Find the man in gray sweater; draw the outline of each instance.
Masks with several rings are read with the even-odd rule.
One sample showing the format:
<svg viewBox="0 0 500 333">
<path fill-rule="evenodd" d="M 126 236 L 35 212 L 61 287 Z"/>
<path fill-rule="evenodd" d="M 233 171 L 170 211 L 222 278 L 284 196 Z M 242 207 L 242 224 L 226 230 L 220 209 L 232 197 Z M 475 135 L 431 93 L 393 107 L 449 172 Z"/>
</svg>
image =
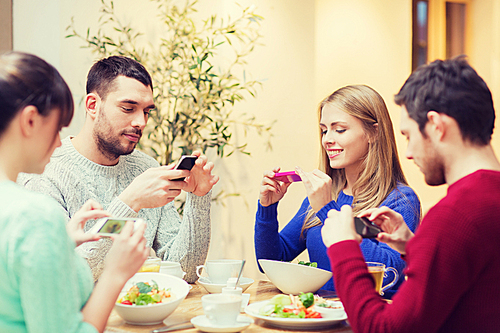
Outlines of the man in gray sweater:
<svg viewBox="0 0 500 333">
<path fill-rule="evenodd" d="M 88 199 L 96 200 L 114 217 L 142 217 L 148 224 L 145 234 L 149 247 L 153 248 L 158 256 L 164 260 L 179 261 L 186 272 L 185 281 L 194 282 L 197 278 L 195 269 L 205 261 L 209 246 L 211 190 L 219 178 L 211 173 L 214 165 L 198 152 L 193 153 L 197 158 L 195 165 L 191 171 L 173 169 L 173 165 L 161 166 L 151 157 L 134 149 L 145 127 L 150 111 L 155 108 L 153 96 L 151 77 L 144 67 L 135 60 L 119 56 L 113 56 L 96 62 L 90 70 L 87 79 L 87 94 L 85 101 L 86 118 L 82 131 L 76 136 L 63 139 L 61 147 L 56 149 L 42 175 L 22 174 L 17 181 L 30 189 L 50 195 L 58 201 L 69 220 Z M 103 269 L 105 257 L 113 242 L 109 238 L 93 242 L 84 243 L 75 250 L 87 260 L 97 281 Z M 173 202 L 183 189 L 187 194 L 183 218 L 179 216 Z M 95 223 L 95 219 L 87 222 L 84 229 L 88 231 Z M 184 181 L 174 180 L 187 176 Z"/>
</svg>

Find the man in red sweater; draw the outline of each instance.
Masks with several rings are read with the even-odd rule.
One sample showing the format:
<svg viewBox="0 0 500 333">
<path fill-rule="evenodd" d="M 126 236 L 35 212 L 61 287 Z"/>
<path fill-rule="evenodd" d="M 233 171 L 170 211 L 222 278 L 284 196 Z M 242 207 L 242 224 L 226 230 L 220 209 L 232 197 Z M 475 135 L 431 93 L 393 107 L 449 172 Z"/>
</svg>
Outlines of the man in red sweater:
<svg viewBox="0 0 500 333">
<path fill-rule="evenodd" d="M 383 232 L 378 235 L 378 240 L 385 242 L 402 254 L 407 262 L 407 279 L 389 304 L 376 293 L 373 279 L 368 271 L 358 244 L 362 239 L 355 232 L 351 207 L 343 206 L 340 212 L 331 210 L 322 230 L 323 241 L 327 247 L 336 287 L 348 315 L 350 324 L 355 332 L 500 332 L 500 164 L 496 158 L 490 143 L 495 117 L 491 94 L 486 84 L 462 57 L 450 60 L 434 62 L 418 69 L 409 77 L 395 98 L 396 103 L 401 106 L 401 131 L 408 141 L 406 156 L 418 165 L 429 185 L 449 184 L 447 195 L 426 214 L 415 234 L 409 230 L 399 214 L 385 207 L 371 209 L 360 214 L 367 217 L 382 228 Z"/>
</svg>

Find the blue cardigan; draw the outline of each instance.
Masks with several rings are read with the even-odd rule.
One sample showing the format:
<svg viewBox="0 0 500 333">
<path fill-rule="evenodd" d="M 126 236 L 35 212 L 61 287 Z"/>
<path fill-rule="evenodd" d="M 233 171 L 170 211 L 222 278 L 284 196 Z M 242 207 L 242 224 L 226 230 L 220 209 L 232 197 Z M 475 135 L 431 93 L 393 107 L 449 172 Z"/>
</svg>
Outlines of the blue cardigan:
<svg viewBox="0 0 500 333">
<path fill-rule="evenodd" d="M 333 200 L 325 206 L 316 214 L 322 224 L 304 230 L 302 237 L 301 231 L 307 211 L 310 206 L 307 196 L 304 200 L 299 210 L 289 223 L 278 233 L 277 203 L 264 208 L 259 202 L 256 215 L 255 232 L 254 240 L 257 259 L 267 259 L 285 261 L 291 261 L 307 248 L 310 262 L 317 262 L 318 267 L 330 271 L 330 264 L 321 235 L 321 229 L 326 218 L 329 210 L 334 209 L 339 210 L 342 205 L 352 205 L 353 197 L 340 192 L 337 201 Z M 416 194 L 409 186 L 399 185 L 397 189 L 393 190 L 380 206 L 386 206 L 401 214 L 410 229 L 414 232 L 419 222 L 420 216 L 420 202 Z M 398 283 L 393 287 L 385 292 L 386 296 L 391 297 L 404 279 L 403 272 L 405 264 L 399 253 L 385 244 L 373 239 L 364 239 L 360 245 L 366 261 L 383 263 L 388 267 L 394 267 L 398 272 L 400 276 Z M 335 290 L 332 278 L 321 289 Z M 394 275 L 390 273 L 384 281 L 384 285 L 393 280 Z"/>
</svg>

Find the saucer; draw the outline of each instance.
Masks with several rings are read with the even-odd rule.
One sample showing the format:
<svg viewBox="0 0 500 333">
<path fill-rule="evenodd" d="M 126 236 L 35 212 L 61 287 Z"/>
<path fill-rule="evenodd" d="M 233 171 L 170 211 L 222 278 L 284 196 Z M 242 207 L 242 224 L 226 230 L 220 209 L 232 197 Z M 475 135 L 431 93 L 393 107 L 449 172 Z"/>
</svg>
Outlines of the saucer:
<svg viewBox="0 0 500 333">
<path fill-rule="evenodd" d="M 198 281 L 209 293 L 221 293 L 223 287 L 226 287 L 226 284 L 214 284 L 210 282 L 208 278 L 204 277 L 200 277 Z M 253 284 L 254 280 L 250 278 L 241 277 L 238 286 L 242 288 L 242 292 L 243 292 L 249 287 Z"/>
<path fill-rule="evenodd" d="M 191 319 L 191 323 L 198 329 L 204 332 L 215 332 L 226 333 L 239 332 L 247 328 L 254 323 L 254 319 L 242 315 L 238 315 L 236 325 L 232 326 L 221 326 L 212 324 L 205 315 L 200 315 Z"/>
</svg>

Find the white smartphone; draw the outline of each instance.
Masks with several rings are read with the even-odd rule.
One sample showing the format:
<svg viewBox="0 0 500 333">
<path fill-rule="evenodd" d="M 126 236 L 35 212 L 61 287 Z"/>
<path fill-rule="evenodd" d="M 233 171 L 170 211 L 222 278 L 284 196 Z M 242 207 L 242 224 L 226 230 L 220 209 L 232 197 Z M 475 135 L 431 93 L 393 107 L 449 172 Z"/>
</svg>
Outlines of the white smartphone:
<svg viewBox="0 0 500 333">
<path fill-rule="evenodd" d="M 145 221 L 141 218 L 123 218 L 107 217 L 103 218 L 97 220 L 95 224 L 92 228 L 88 230 L 88 233 L 98 234 L 103 237 L 108 237 L 119 234 L 125 225 L 128 220 L 134 222 L 134 231 Z"/>
</svg>

